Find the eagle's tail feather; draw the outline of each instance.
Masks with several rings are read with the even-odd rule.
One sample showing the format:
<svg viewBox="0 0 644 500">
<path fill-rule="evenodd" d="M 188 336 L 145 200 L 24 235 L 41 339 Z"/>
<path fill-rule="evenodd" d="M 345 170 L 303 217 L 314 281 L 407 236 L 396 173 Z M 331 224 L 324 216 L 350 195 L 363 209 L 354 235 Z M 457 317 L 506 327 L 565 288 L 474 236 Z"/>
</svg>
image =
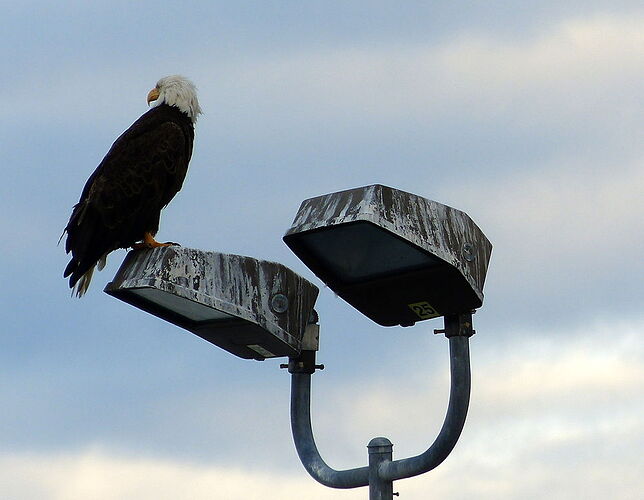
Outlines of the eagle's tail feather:
<svg viewBox="0 0 644 500">
<path fill-rule="evenodd" d="M 75 295 L 79 298 L 83 296 L 87 291 L 90 285 L 93 274 L 95 269 L 101 270 L 105 267 L 107 258 L 107 253 L 106 253 L 100 257 L 97 262 L 90 266 L 85 272 L 81 274 L 78 272 L 79 262 L 72 258 L 72 259 L 66 268 L 64 273 L 64 277 L 70 276 L 70 288 L 72 288 L 72 295 Z"/>
<path fill-rule="evenodd" d="M 97 265 L 97 267 L 98 271 L 102 271 L 104 268 L 106 264 L 107 258 L 108 253 L 106 253 L 98 260 Z"/>
<path fill-rule="evenodd" d="M 72 287 L 72 295 L 76 295 L 79 299 L 86 293 L 90 285 L 94 270 L 96 266 L 94 265 L 80 277 Z"/>
</svg>

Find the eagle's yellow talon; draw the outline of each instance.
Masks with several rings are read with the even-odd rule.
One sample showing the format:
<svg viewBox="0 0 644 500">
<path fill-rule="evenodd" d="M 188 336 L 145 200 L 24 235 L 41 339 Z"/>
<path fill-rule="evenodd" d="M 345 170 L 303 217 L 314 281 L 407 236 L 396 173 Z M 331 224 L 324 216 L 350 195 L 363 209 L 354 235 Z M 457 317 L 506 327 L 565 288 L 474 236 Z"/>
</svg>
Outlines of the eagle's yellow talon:
<svg viewBox="0 0 644 500">
<path fill-rule="evenodd" d="M 135 244 L 132 248 L 136 250 L 142 249 L 146 249 L 162 247 L 175 246 L 181 246 L 177 243 L 173 242 L 167 242 L 163 243 L 157 242 L 151 234 L 146 232 L 144 235 L 144 239 L 143 242 Z"/>
</svg>

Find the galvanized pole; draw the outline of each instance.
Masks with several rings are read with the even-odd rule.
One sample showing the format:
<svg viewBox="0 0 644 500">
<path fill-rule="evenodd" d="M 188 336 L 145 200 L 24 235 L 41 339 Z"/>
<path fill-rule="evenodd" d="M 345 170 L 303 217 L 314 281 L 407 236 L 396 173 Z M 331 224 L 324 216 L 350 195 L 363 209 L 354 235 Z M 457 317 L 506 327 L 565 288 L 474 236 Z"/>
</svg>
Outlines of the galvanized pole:
<svg viewBox="0 0 644 500">
<path fill-rule="evenodd" d="M 369 500 L 393 500 L 393 481 L 422 474 L 436 467 L 445 460 L 456 444 L 463 428 L 469 403 L 470 381 L 469 337 L 473 334 L 471 314 L 445 316 L 445 330 L 441 330 L 449 340 L 451 384 L 448 408 L 444 423 L 434 443 L 423 453 L 417 456 L 400 460 L 392 460 L 392 443 L 386 438 L 381 437 L 372 439 L 368 446 L 369 458 L 369 466 L 347 470 L 337 471 L 328 466 L 321 457 L 315 443 L 311 425 L 310 406 L 311 375 L 318 367 L 315 363 L 315 351 L 303 351 L 299 358 L 291 358 L 287 367 L 292 375 L 291 392 L 291 424 L 294 441 L 300 460 L 309 474 L 320 483 L 333 488 L 352 488 L 369 485 Z"/>
<path fill-rule="evenodd" d="M 384 437 L 372 438 L 368 445 L 369 461 L 369 500 L 393 500 L 393 483 L 391 480 L 383 479 L 380 474 L 380 468 L 381 464 L 391 462 L 393 445 L 390 440 Z"/>
<path fill-rule="evenodd" d="M 299 458 L 307 471 L 312 477 L 323 485 L 335 488 L 352 488 L 369 485 L 369 467 L 363 467 L 355 469 L 338 471 L 331 468 L 323 460 L 316 446 L 311 426 L 310 405 L 311 375 L 315 370 L 315 364 L 314 351 L 307 351 L 314 355 L 298 360 L 290 360 L 288 367 L 292 375 L 291 384 L 291 423 L 293 438 Z"/>
<path fill-rule="evenodd" d="M 470 387 L 470 368 L 468 338 L 464 336 L 449 337 L 452 380 L 448 408 L 444 423 L 434 443 L 423 453 L 414 457 L 392 461 L 381 466 L 380 473 L 384 479 L 395 480 L 416 476 L 432 470 L 443 462 L 453 449 L 459 438 L 465 422 L 469 403 Z"/>
</svg>

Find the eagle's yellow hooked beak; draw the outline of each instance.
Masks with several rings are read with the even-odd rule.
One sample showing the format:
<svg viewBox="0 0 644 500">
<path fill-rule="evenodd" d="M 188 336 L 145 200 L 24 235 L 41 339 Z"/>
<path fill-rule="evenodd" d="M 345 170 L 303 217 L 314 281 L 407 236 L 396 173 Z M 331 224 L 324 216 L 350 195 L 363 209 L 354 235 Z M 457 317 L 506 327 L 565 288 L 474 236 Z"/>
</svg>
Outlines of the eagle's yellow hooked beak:
<svg viewBox="0 0 644 500">
<path fill-rule="evenodd" d="M 152 101 L 153 101 L 157 100 L 160 94 L 159 89 L 155 87 L 148 93 L 147 98 L 147 102 L 149 106 Z"/>
</svg>

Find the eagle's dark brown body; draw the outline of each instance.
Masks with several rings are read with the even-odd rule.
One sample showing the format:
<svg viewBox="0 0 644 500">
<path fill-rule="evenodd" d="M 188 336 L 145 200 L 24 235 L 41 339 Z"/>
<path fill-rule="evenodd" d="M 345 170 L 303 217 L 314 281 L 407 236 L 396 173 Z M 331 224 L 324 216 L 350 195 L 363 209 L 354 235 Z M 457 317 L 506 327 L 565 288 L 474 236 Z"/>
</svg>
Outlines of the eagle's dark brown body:
<svg viewBox="0 0 644 500">
<path fill-rule="evenodd" d="M 193 121 L 176 107 L 161 103 L 144 114 L 116 140 L 105 157 L 88 180 L 66 226 L 66 250 L 72 257 L 64 272 L 71 288 L 108 253 L 116 249 L 130 247 L 144 238 L 144 233 L 156 234 L 159 226 L 160 213 L 180 189 L 185 178 L 192 152 L 194 136 Z"/>
</svg>

